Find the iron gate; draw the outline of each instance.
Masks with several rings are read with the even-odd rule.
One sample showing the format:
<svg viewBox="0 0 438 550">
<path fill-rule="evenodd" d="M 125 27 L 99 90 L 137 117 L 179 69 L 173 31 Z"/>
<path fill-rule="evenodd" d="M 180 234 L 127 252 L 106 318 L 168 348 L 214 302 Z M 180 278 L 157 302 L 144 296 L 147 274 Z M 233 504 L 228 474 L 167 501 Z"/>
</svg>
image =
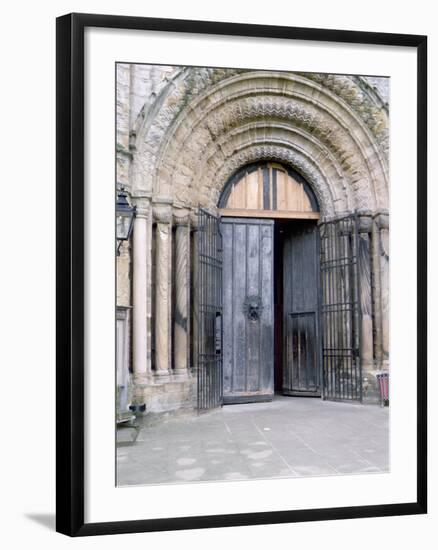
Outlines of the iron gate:
<svg viewBox="0 0 438 550">
<path fill-rule="evenodd" d="M 320 227 L 321 243 L 320 257 L 321 279 L 321 314 L 323 398 L 333 400 L 355 400 L 362 401 L 362 383 L 360 353 L 360 332 L 361 314 L 359 296 L 359 276 L 358 253 L 359 247 L 357 214 L 341 219 L 322 223 Z"/>
<path fill-rule="evenodd" d="M 198 214 L 198 319 L 198 358 L 197 381 L 197 402 L 199 411 L 211 409 L 222 405 L 222 241 L 219 229 L 219 219 L 204 210 L 199 209 Z"/>
</svg>

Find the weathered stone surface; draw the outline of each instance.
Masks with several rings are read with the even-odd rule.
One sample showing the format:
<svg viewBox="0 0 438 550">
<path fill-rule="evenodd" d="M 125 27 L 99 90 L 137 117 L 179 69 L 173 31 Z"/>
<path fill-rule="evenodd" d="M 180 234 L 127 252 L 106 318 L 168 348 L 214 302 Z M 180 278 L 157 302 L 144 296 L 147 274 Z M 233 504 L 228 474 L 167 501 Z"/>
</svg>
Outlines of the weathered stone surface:
<svg viewBox="0 0 438 550">
<path fill-rule="evenodd" d="M 195 405 L 193 380 L 189 378 L 185 380 L 169 380 L 164 383 L 158 383 L 150 384 L 142 388 L 141 396 L 147 407 L 146 413 L 162 413 L 168 411 L 174 411 L 182 409 L 187 410 L 192 410 Z"/>
<path fill-rule="evenodd" d="M 155 286 L 156 292 L 155 332 L 156 354 L 156 371 L 158 376 L 166 376 L 169 374 L 170 362 L 170 343 L 171 339 L 170 322 L 170 310 L 171 298 L 169 270 L 171 255 L 171 231 L 170 222 L 171 218 L 170 211 L 162 209 L 154 211 L 154 215 L 157 220 L 156 239 L 157 243 L 156 262 L 156 282 Z"/>
<path fill-rule="evenodd" d="M 117 291 L 116 302 L 118 306 L 123 306 L 128 307 L 131 305 L 130 292 L 130 279 L 129 275 L 130 271 L 130 255 L 131 253 L 129 243 L 123 241 L 120 250 L 120 255 L 117 259 L 116 265 L 117 269 L 116 278 L 117 276 Z"/>
</svg>

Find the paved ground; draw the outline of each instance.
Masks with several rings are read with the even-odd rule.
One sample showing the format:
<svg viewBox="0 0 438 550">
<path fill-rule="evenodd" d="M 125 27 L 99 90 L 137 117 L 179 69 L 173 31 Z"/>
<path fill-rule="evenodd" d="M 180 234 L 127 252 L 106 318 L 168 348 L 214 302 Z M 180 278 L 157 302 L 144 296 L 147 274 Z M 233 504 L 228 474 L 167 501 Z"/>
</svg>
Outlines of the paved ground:
<svg viewBox="0 0 438 550">
<path fill-rule="evenodd" d="M 372 473 L 387 471 L 389 467 L 388 437 L 389 421 L 388 409 L 377 406 L 327 402 L 313 398 L 276 397 L 272 403 L 228 405 L 217 411 L 199 416 L 172 419 L 155 426 L 142 429 L 135 445 L 119 447 L 117 451 L 118 485 L 150 484 L 218 480 Z"/>
</svg>

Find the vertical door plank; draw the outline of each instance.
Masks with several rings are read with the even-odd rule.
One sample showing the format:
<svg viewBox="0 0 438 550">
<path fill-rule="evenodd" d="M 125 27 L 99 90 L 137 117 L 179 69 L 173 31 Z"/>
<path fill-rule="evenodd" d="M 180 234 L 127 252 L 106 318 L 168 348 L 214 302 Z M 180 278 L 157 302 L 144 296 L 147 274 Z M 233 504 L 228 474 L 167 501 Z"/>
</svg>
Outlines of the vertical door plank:
<svg viewBox="0 0 438 550">
<path fill-rule="evenodd" d="M 248 209 L 258 209 L 259 205 L 259 196 L 258 179 L 257 170 L 246 176 L 247 195 L 247 199 L 246 203 Z"/>
<path fill-rule="evenodd" d="M 232 392 L 244 392 L 246 388 L 246 319 L 243 308 L 243 303 L 246 296 L 246 249 L 247 245 L 246 238 L 246 224 L 239 223 L 234 225 L 234 236 L 233 265 L 234 269 L 233 280 L 234 325 L 233 346 L 233 377 Z"/>
<path fill-rule="evenodd" d="M 247 381 L 245 391 L 250 392 L 259 391 L 260 369 L 260 320 L 250 320 L 247 315 L 246 320 L 246 331 L 247 335 L 246 340 L 246 359 Z M 247 248 L 246 252 L 247 260 L 247 280 L 246 299 L 253 297 L 254 298 L 261 294 L 260 281 L 260 224 L 246 224 L 247 232 Z"/>
<path fill-rule="evenodd" d="M 223 323 L 222 327 L 223 333 L 223 346 L 223 389 L 224 393 L 229 393 L 232 388 L 233 350 L 234 319 L 233 304 L 233 237 L 233 225 L 221 223 L 221 231 L 223 239 L 223 311 Z"/>
<path fill-rule="evenodd" d="M 225 403 L 248 401 L 260 399 L 271 399 L 273 394 L 274 349 L 273 284 L 273 220 L 223 218 L 222 225 L 224 266 L 223 289 L 224 338 L 224 399 Z M 245 303 L 250 297 L 256 304 L 259 297 L 261 301 L 260 315 L 258 319 L 250 320 Z"/>
<path fill-rule="evenodd" d="M 260 354 L 260 391 L 268 394 L 272 394 L 274 390 L 274 307 L 273 280 L 274 260 L 273 231 L 274 227 L 273 222 L 269 220 L 260 226 L 261 236 L 260 254 L 261 268 L 260 289 L 262 300 L 262 308 L 260 320 L 260 328 L 259 343 L 261 351 Z"/>
</svg>

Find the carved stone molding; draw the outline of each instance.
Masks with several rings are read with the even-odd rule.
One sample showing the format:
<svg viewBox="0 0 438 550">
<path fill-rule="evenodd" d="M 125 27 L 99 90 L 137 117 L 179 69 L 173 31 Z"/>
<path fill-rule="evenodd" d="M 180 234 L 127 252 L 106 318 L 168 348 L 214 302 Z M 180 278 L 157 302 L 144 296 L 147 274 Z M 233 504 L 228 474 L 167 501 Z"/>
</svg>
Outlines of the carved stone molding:
<svg viewBox="0 0 438 550">
<path fill-rule="evenodd" d="M 151 193 L 156 197 L 165 197 L 177 206 L 190 208 L 198 204 L 213 209 L 228 177 L 249 160 L 276 160 L 289 165 L 302 174 L 316 192 L 323 215 L 332 215 L 361 208 L 384 208 L 388 202 L 388 181 L 387 154 L 384 143 L 388 122 L 386 105 L 370 85 L 354 77 L 338 75 L 316 75 L 240 70 L 183 68 L 168 75 L 154 103 L 142 115 L 143 121 L 135 128 L 137 149 L 131 168 L 133 189 Z M 153 202 L 166 202 L 155 198 Z"/>
<path fill-rule="evenodd" d="M 189 206 L 197 202 L 199 185 L 213 185 L 214 181 L 204 179 L 203 174 L 209 171 L 213 159 L 227 161 L 236 146 L 230 142 L 231 132 L 235 141 L 243 139 L 234 131 L 248 123 L 265 125 L 266 130 L 282 122 L 307 134 L 309 145 L 312 140 L 326 147 L 327 153 L 308 150 L 306 155 L 318 165 L 325 165 L 325 172 L 331 172 L 331 179 L 323 178 L 326 188 L 333 182 L 341 180 L 345 186 L 346 206 L 350 211 L 353 207 L 383 205 L 387 202 L 387 173 L 385 153 L 380 150 L 380 141 L 376 138 L 373 142 L 371 127 L 381 130 L 387 123 L 385 111 L 376 102 L 376 93 L 352 77 L 311 78 L 307 75 L 288 73 L 195 69 L 176 71 L 172 86 L 166 86 L 160 97 L 157 109 L 150 109 L 144 125 L 138 132 L 136 157 L 133 168 L 134 180 L 137 172 L 143 180 L 143 189 L 152 189 L 154 181 L 159 184 L 154 193 L 171 193 L 179 204 Z M 200 156 L 199 151 L 205 151 L 212 145 L 210 159 L 204 154 Z M 293 142 L 295 138 L 291 136 L 284 141 Z M 341 175 L 333 176 L 340 169 Z"/>
<path fill-rule="evenodd" d="M 354 192 L 359 193 L 369 186 L 371 165 L 367 165 L 369 152 L 362 151 L 360 146 L 354 139 L 352 133 L 322 110 L 298 100 L 285 97 L 257 96 L 231 100 L 223 105 L 217 113 L 206 112 L 204 116 L 209 129 L 207 133 L 204 126 L 196 122 L 185 121 L 184 135 L 176 137 L 165 149 L 160 162 L 168 176 L 158 180 L 165 190 L 172 189 L 177 195 L 180 186 L 194 186 L 199 179 L 200 165 L 199 150 L 207 150 L 211 142 L 215 145 L 214 149 L 218 149 L 217 141 L 225 159 L 233 153 L 234 141 L 239 142 L 244 138 L 236 133 L 236 129 L 246 125 L 248 136 L 255 138 L 254 121 L 259 121 L 260 134 L 264 135 L 273 134 L 275 128 L 280 140 L 285 144 L 292 143 L 298 139 L 292 135 L 287 135 L 287 128 L 304 130 L 300 139 L 303 147 L 308 148 L 311 142 L 319 144 L 331 154 L 338 164 Z M 191 173 L 190 178 L 177 179 L 176 175 L 181 173 L 181 169 L 187 174 Z M 214 115 L 219 122 L 215 126 Z M 310 156 L 315 156 L 315 152 L 309 152 Z M 371 201 L 371 195 L 366 202 Z"/>
<path fill-rule="evenodd" d="M 338 210 L 346 209 L 348 205 L 348 196 L 344 186 L 343 178 L 338 174 L 336 179 L 330 186 L 331 178 L 328 174 L 321 171 L 321 167 L 316 164 L 302 151 L 296 150 L 292 143 L 271 143 L 267 144 L 255 142 L 251 144 L 245 144 L 242 149 L 238 149 L 227 159 L 223 159 L 221 165 L 206 172 L 202 175 L 202 180 L 206 182 L 213 182 L 209 185 L 203 185 L 199 191 L 198 201 L 206 207 L 215 207 L 224 185 L 237 169 L 247 164 L 261 159 L 276 161 L 288 165 L 301 174 L 311 186 L 317 197 L 322 212 L 328 214 Z"/>
<path fill-rule="evenodd" d="M 382 149 L 387 154 L 389 145 L 388 114 L 386 106 L 383 98 L 379 98 L 377 102 L 375 101 L 376 93 L 372 94 L 368 93 L 367 87 L 359 77 L 355 77 L 342 75 L 318 74 L 314 73 L 300 73 L 305 77 L 318 82 L 329 89 L 340 97 L 354 109 L 373 133 Z"/>
</svg>

